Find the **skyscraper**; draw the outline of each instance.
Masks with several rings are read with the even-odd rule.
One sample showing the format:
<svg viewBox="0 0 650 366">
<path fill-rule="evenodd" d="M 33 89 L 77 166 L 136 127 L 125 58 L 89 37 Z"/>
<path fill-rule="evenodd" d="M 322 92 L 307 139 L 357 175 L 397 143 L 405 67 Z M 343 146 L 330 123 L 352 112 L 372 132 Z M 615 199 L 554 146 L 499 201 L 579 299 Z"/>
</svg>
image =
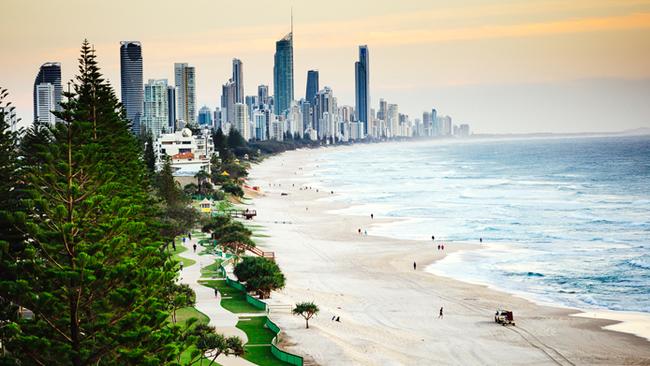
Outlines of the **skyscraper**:
<svg viewBox="0 0 650 366">
<path fill-rule="evenodd" d="M 234 108 L 234 118 L 233 127 L 240 132 L 241 136 L 247 141 L 251 139 L 251 129 L 249 123 L 248 115 L 246 105 L 242 103 L 235 103 Z"/>
<path fill-rule="evenodd" d="M 225 110 L 225 114 L 226 118 L 225 122 L 232 123 L 234 122 L 234 113 L 236 101 L 235 100 L 236 89 L 236 85 L 232 79 L 229 79 L 228 82 L 222 85 L 221 108 Z"/>
<path fill-rule="evenodd" d="M 177 111 L 176 115 L 179 120 L 183 120 L 187 124 L 196 124 L 196 106 L 195 83 L 195 68 L 185 63 L 175 63 L 175 81 L 177 100 Z"/>
<path fill-rule="evenodd" d="M 276 42 L 276 50 L 274 58 L 274 110 L 276 115 L 280 115 L 285 113 L 289 109 L 294 97 L 293 54 L 293 21 L 291 24 L 291 32 L 280 40 Z"/>
<path fill-rule="evenodd" d="M 175 132 L 176 128 L 176 90 L 175 86 L 169 85 L 167 90 L 168 116 L 168 124 L 166 130 L 167 133 L 171 133 Z"/>
<path fill-rule="evenodd" d="M 269 105 L 268 85 L 259 85 L 258 88 L 258 102 L 260 106 L 260 110 L 264 105 Z"/>
<path fill-rule="evenodd" d="M 201 126 L 212 127 L 213 120 L 212 119 L 212 111 L 208 106 L 204 106 L 199 110 L 198 115 L 198 124 Z"/>
<path fill-rule="evenodd" d="M 306 94 L 305 99 L 308 102 L 313 105 L 314 103 L 314 99 L 319 90 L 319 70 L 309 70 L 307 74 Z"/>
<path fill-rule="evenodd" d="M 160 136 L 163 130 L 166 130 L 169 122 L 168 89 L 167 79 L 163 79 L 157 80 L 151 79 L 144 85 L 144 108 L 140 126 L 140 132 L 144 132 L 151 133 L 154 139 Z"/>
<path fill-rule="evenodd" d="M 126 111 L 127 118 L 132 124 L 132 131 L 137 134 L 140 132 L 140 121 L 143 111 L 143 67 L 142 50 L 140 42 L 136 41 L 121 41 L 120 46 L 121 93 L 121 99 Z"/>
<path fill-rule="evenodd" d="M 51 124 L 51 125 L 55 123 L 55 116 L 50 112 L 55 110 L 55 87 L 50 83 L 41 83 L 36 86 L 36 103 L 35 107 L 37 112 L 35 120 L 45 123 Z"/>
<path fill-rule="evenodd" d="M 244 97 L 243 74 L 243 62 L 235 57 L 232 61 L 233 65 L 232 74 L 232 80 L 234 83 L 235 92 L 234 95 L 235 103 L 244 103 Z"/>
<path fill-rule="evenodd" d="M 359 60 L 355 64 L 355 98 L 356 102 L 355 109 L 357 117 L 357 121 L 362 122 L 364 133 L 368 133 L 369 111 L 370 106 L 369 85 L 369 58 L 368 47 L 362 44 L 359 48 Z"/>
<path fill-rule="evenodd" d="M 33 90 L 33 97 L 34 119 L 35 121 L 38 117 L 38 111 L 37 106 L 38 102 L 37 85 L 44 83 L 48 83 L 52 85 L 54 89 L 54 106 L 53 110 L 61 111 L 62 92 L 61 77 L 61 64 L 57 62 L 47 62 L 41 66 L 35 80 Z"/>
</svg>

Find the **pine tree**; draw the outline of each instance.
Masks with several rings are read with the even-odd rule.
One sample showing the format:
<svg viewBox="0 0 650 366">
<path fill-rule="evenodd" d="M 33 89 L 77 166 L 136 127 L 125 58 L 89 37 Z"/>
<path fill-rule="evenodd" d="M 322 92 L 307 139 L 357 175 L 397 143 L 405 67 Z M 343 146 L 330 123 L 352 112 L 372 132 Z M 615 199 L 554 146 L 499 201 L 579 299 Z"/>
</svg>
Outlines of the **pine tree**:
<svg viewBox="0 0 650 366">
<path fill-rule="evenodd" d="M 156 166 L 156 158 L 153 145 L 153 137 L 151 133 L 152 132 L 148 132 L 146 136 L 145 142 L 144 153 L 144 159 L 149 172 L 152 176 L 155 172 Z"/>
<path fill-rule="evenodd" d="M 142 153 L 111 87 L 101 76 L 94 51 L 86 40 L 82 46 L 78 73 L 72 90 L 65 93 L 67 101 L 62 103 L 63 111 L 56 114 L 64 121 L 51 127 L 32 127 L 22 145 L 24 157 L 21 170 L 27 198 L 22 201 L 30 215 L 23 215 L 26 247 L 11 269 L 15 279 L 0 278 L 0 292 L 12 301 L 32 311 L 34 319 L 19 319 L 20 333 L 7 342 L 6 347 L 25 364 L 46 365 L 161 365 L 173 360 L 180 346 L 177 340 L 178 328 L 168 325 L 169 305 L 166 300 L 175 277 L 174 264 L 163 249 L 157 211 L 149 194 L 149 182 L 142 159 Z"/>
</svg>

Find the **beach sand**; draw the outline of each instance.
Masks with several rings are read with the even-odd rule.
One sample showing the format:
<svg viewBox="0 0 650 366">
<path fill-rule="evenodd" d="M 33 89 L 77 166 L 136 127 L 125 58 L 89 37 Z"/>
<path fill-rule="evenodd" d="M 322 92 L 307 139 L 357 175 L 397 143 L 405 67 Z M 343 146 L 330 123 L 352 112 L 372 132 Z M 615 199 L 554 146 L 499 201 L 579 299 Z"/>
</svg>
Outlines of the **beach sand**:
<svg viewBox="0 0 650 366">
<path fill-rule="evenodd" d="M 260 187 L 262 192 L 250 201 L 250 207 L 257 210 L 258 215 L 253 222 L 263 234 L 257 237 L 258 246 L 275 253 L 277 262 L 287 277 L 287 288 L 273 293 L 271 317 L 283 329 L 282 342 L 285 349 L 304 356 L 307 364 L 334 365 L 650 365 L 650 343 L 643 338 L 602 328 L 617 329 L 617 322 L 605 319 L 600 312 L 596 318 L 570 315 L 580 311 L 558 307 L 543 306 L 519 297 L 478 285 L 470 284 L 425 272 L 426 266 L 445 255 L 429 241 L 408 241 L 358 234 L 358 229 L 364 230 L 389 219 L 339 215 L 331 212 L 345 207 L 344 203 L 331 201 L 333 187 L 317 190 L 301 189 L 311 178 L 319 150 L 301 150 L 280 154 L 251 167 L 249 185 Z M 290 315 L 289 306 L 301 301 L 314 301 L 320 308 L 320 314 L 310 321 L 310 329 L 306 329 L 303 318 Z M 514 310 L 516 326 L 499 326 L 492 320 L 498 306 Z M 449 243 L 444 252 L 478 248 L 477 243 Z M 641 314 L 633 327 L 642 337 L 648 323 L 647 314 Z M 444 318 L 438 319 L 439 308 L 444 306 Z M 340 316 L 340 322 L 332 321 L 332 316 Z M 413 269 L 413 261 L 417 262 L 417 270 Z"/>
</svg>

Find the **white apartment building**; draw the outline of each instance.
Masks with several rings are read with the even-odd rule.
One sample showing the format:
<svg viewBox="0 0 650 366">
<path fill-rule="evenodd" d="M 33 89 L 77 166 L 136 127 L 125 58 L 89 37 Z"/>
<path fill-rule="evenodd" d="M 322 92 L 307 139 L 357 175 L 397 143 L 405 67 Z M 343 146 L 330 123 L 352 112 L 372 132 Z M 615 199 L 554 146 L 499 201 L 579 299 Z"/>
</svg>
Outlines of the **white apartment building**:
<svg viewBox="0 0 650 366">
<path fill-rule="evenodd" d="M 36 86 L 36 106 L 37 118 L 40 122 L 47 123 L 51 125 L 55 124 L 55 116 L 50 112 L 55 110 L 55 88 L 53 84 L 49 83 L 41 83 Z"/>
<path fill-rule="evenodd" d="M 162 134 L 155 140 L 154 149 L 157 159 L 157 169 L 161 168 L 166 157 L 170 158 L 175 177 L 193 177 L 200 169 L 210 172 L 210 161 L 215 152 L 213 140 L 209 130 L 203 130 L 200 135 L 193 135 L 190 129 L 186 128 L 174 133 Z"/>
</svg>

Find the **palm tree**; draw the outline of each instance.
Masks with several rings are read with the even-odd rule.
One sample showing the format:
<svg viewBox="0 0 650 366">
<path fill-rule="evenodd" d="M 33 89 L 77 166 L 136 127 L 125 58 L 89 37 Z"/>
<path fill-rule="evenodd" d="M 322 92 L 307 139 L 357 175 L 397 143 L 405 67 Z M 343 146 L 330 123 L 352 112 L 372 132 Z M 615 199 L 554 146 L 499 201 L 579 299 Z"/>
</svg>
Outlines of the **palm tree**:
<svg viewBox="0 0 650 366">
<path fill-rule="evenodd" d="M 206 185 L 207 182 L 210 177 L 210 176 L 203 168 L 195 174 L 195 178 L 198 180 L 199 194 L 204 195 L 205 195 Z"/>
</svg>

